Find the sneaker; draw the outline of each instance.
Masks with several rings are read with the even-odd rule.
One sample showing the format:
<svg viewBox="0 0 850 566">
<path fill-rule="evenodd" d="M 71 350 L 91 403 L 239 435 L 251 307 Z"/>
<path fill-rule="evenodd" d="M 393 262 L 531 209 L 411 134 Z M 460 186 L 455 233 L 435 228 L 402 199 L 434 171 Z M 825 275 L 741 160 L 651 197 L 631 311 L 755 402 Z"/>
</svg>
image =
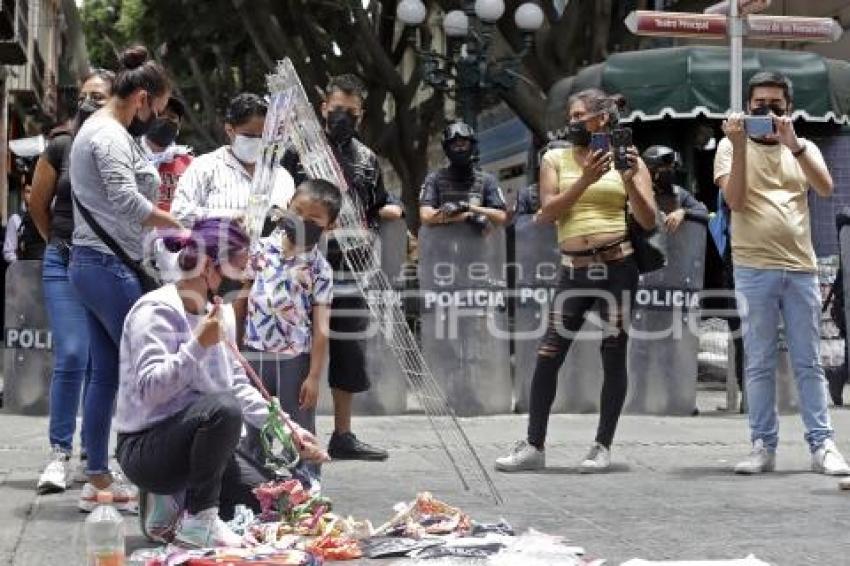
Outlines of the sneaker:
<svg viewBox="0 0 850 566">
<path fill-rule="evenodd" d="M 63 492 L 68 488 L 71 470 L 70 455 L 63 448 L 57 447 L 53 447 L 50 461 L 40 476 L 37 485 L 37 492 L 40 494 L 59 493 Z"/>
<path fill-rule="evenodd" d="M 380 448 L 372 446 L 357 439 L 357 437 L 351 432 L 340 434 L 335 431 L 332 435 L 328 445 L 328 453 L 332 460 L 352 460 L 383 461 L 388 458 L 388 452 Z"/>
<path fill-rule="evenodd" d="M 850 468 L 844 458 L 838 450 L 833 440 L 827 439 L 812 455 L 812 471 L 832 476 L 846 476 L 850 475 Z"/>
<path fill-rule="evenodd" d="M 839 489 L 844 490 L 850 490 L 850 477 L 846 477 L 839 480 Z"/>
<path fill-rule="evenodd" d="M 769 452 L 765 446 L 763 441 L 760 439 L 754 442 L 751 452 L 748 458 L 738 463 L 734 468 L 735 474 L 751 475 L 766 472 L 771 472 L 775 470 L 775 453 Z"/>
<path fill-rule="evenodd" d="M 174 541 L 177 545 L 193 548 L 229 547 L 243 547 L 243 539 L 232 531 L 223 520 L 219 517 L 217 508 L 212 508 L 203 511 L 193 516 L 187 514 L 183 517 L 175 534 Z"/>
<path fill-rule="evenodd" d="M 611 460 L 610 449 L 598 443 L 594 443 L 586 456 L 579 466 L 579 473 L 594 473 L 606 471 L 611 467 Z"/>
<path fill-rule="evenodd" d="M 148 492 L 141 492 L 139 498 L 139 515 L 141 531 L 150 542 L 165 544 L 172 542 L 175 536 L 175 532 L 183 511 L 184 494 L 166 495 L 161 495 Z"/>
<path fill-rule="evenodd" d="M 110 491 L 112 494 L 113 505 L 117 510 L 132 514 L 138 514 L 139 510 L 139 503 L 138 490 L 135 486 L 128 482 L 120 472 L 112 472 L 113 480 L 112 484 L 107 488 L 103 490 L 99 490 L 92 484 L 88 482 L 83 485 L 78 504 L 79 509 L 84 512 L 90 512 L 98 505 L 97 500 L 97 495 L 98 491 Z"/>
<path fill-rule="evenodd" d="M 72 481 L 77 484 L 84 484 L 88 481 L 87 466 L 87 461 L 82 456 L 81 458 L 74 467 L 72 474 Z"/>
<path fill-rule="evenodd" d="M 541 470 L 545 467 L 545 450 L 536 447 L 530 444 L 525 440 L 521 440 L 515 444 L 510 454 L 497 459 L 494 466 L 496 470 L 504 472 L 511 472 Z"/>
</svg>

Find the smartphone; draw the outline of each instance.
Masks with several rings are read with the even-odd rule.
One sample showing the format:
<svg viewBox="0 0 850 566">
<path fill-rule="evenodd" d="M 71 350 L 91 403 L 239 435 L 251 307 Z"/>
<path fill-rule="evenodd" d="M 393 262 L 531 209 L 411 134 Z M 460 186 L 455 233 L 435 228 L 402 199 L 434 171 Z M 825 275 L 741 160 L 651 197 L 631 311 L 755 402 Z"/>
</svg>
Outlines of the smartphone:
<svg viewBox="0 0 850 566">
<path fill-rule="evenodd" d="M 747 116 L 744 118 L 745 130 L 748 136 L 757 138 L 767 136 L 775 133 L 775 124 L 772 116 Z"/>
<path fill-rule="evenodd" d="M 610 148 L 610 137 L 608 133 L 592 133 L 590 143 L 590 150 L 593 154 L 597 151 L 609 152 Z"/>
<path fill-rule="evenodd" d="M 619 171 L 624 171 L 631 168 L 628 158 L 628 149 L 632 146 L 633 142 L 632 130 L 629 128 L 617 128 L 612 131 L 612 142 L 614 158 L 614 168 Z"/>
</svg>

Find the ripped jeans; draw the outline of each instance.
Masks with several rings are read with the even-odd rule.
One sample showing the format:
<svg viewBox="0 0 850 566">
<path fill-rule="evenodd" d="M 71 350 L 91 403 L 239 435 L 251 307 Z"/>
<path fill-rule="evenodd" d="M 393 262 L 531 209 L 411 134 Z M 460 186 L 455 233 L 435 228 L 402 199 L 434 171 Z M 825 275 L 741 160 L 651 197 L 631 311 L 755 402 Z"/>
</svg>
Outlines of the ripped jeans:
<svg viewBox="0 0 850 566">
<path fill-rule="evenodd" d="M 563 267 L 556 295 L 549 314 L 547 330 L 538 347 L 537 361 L 531 385 L 528 433 L 528 442 L 539 448 L 544 447 L 551 406 L 555 398 L 559 371 L 574 340 L 584 338 L 581 329 L 588 312 L 597 307 L 603 328 L 594 327 L 591 331 L 603 333 L 600 349 L 603 367 L 603 382 L 600 404 L 600 418 L 595 441 L 610 448 L 627 393 L 627 339 L 626 324 L 639 275 L 633 255 L 621 259 L 584 268 Z"/>
</svg>

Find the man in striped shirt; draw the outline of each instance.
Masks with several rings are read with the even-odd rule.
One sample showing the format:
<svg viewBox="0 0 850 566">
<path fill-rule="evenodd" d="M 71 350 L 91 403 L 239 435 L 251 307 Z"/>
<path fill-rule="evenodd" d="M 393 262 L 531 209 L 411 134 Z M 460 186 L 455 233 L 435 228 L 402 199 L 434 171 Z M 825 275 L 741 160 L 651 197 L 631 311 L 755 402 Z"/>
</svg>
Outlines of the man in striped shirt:
<svg viewBox="0 0 850 566">
<path fill-rule="evenodd" d="M 187 226 L 201 219 L 213 217 L 239 217 L 247 214 L 256 162 L 260 154 L 267 104 L 260 96 L 252 93 L 241 93 L 230 102 L 225 117 L 225 130 L 231 144 L 196 158 L 183 174 L 178 184 L 171 210 L 172 214 Z M 286 169 L 279 167 L 275 176 L 275 185 L 272 195 L 272 203 L 285 209 L 294 192 L 294 182 Z"/>
</svg>

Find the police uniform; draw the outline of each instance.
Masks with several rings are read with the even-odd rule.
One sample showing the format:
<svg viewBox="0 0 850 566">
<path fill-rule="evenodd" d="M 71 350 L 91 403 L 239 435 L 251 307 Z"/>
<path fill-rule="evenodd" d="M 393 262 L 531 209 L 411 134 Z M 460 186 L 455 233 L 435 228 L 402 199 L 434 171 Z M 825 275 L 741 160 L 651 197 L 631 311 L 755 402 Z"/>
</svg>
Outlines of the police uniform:
<svg viewBox="0 0 850 566">
<path fill-rule="evenodd" d="M 446 203 L 454 203 L 467 202 L 471 205 L 501 210 L 506 210 L 506 204 L 501 190 L 495 177 L 488 173 L 475 168 L 470 171 L 458 171 L 452 167 L 445 167 L 428 175 L 423 183 L 419 198 L 420 206 L 429 206 L 437 210 Z"/>
</svg>

